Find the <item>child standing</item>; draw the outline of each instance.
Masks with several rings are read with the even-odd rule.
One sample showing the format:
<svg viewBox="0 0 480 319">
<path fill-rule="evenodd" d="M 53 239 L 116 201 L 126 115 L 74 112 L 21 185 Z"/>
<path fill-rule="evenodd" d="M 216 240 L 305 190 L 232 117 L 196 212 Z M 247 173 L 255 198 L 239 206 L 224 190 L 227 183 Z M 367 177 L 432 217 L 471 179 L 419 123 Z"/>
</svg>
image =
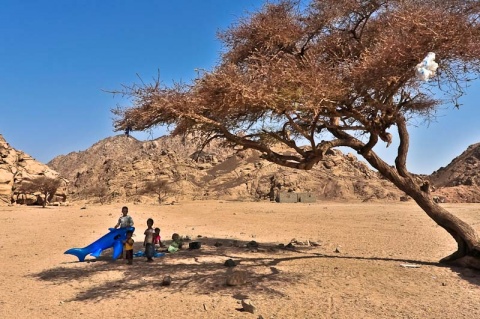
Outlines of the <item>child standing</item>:
<svg viewBox="0 0 480 319">
<path fill-rule="evenodd" d="M 133 233 L 133 231 L 127 231 L 126 234 L 126 240 L 123 241 L 124 245 L 125 258 L 127 259 L 127 263 L 130 265 L 134 264 L 133 263 L 133 247 L 134 241 L 132 237 Z"/>
<path fill-rule="evenodd" d="M 155 249 L 156 249 L 164 247 L 164 246 L 161 240 L 160 232 L 160 228 L 155 228 L 155 232 L 153 241 Z"/>
<path fill-rule="evenodd" d="M 145 255 L 147 258 L 147 262 L 151 262 L 153 261 L 154 251 L 154 244 L 153 244 L 155 232 L 153 228 L 153 224 L 154 222 L 152 218 L 147 219 L 147 228 L 144 233 L 145 235 L 144 243 L 145 251 Z"/>
</svg>

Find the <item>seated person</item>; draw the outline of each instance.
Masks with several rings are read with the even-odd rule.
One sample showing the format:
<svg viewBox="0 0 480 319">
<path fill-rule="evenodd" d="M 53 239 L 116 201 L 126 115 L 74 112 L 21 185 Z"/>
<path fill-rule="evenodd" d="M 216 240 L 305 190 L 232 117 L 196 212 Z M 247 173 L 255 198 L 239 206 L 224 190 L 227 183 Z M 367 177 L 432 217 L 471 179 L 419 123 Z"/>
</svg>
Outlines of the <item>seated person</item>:
<svg viewBox="0 0 480 319">
<path fill-rule="evenodd" d="M 153 240 L 154 246 L 157 251 L 160 248 L 166 247 L 162 244 L 160 233 L 160 228 L 155 228 L 155 232 Z"/>
<path fill-rule="evenodd" d="M 179 234 L 178 233 L 174 233 L 172 236 L 172 241 L 169 246 L 168 248 L 168 252 L 173 253 L 174 253 L 181 249 L 183 245 L 183 242 Z"/>
</svg>

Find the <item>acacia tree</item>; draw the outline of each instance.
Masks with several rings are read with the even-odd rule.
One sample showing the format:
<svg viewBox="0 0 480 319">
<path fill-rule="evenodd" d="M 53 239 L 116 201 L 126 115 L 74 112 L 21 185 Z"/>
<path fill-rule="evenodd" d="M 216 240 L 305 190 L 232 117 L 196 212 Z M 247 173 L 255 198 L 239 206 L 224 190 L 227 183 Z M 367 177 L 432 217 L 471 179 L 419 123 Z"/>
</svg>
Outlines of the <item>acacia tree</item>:
<svg viewBox="0 0 480 319">
<path fill-rule="evenodd" d="M 150 193 L 156 194 L 159 202 L 159 204 L 161 204 L 163 200 L 171 191 L 171 189 L 166 180 L 157 179 L 155 180 L 146 182 L 142 192 L 147 194 Z"/>
<path fill-rule="evenodd" d="M 98 197 L 99 202 L 103 205 L 104 203 L 108 201 L 109 197 L 110 194 L 109 189 L 106 185 L 101 184 L 97 184 L 86 188 L 81 191 L 81 194 L 85 196 L 84 200 L 85 199 L 89 197 Z"/>
<path fill-rule="evenodd" d="M 328 149 L 342 146 L 353 149 L 385 177 L 416 201 L 421 208 L 456 240 L 459 249 L 441 261 L 476 267 L 480 266 L 480 245 L 476 230 L 434 202 L 429 194 L 428 182 L 421 181 L 408 171 L 406 163 L 409 146 L 408 124 L 413 120 L 432 120 L 438 107 L 456 101 L 463 93 L 467 83 L 480 73 L 480 1 L 469 0 L 312 0 L 307 6 L 286 0 L 267 4 L 260 10 L 241 20 L 220 35 L 226 49 L 213 71 L 204 71 L 190 84 L 178 83 L 167 87 L 158 80 L 154 83 L 128 86 L 117 92 L 131 97 L 132 106 L 112 110 L 116 117 L 114 124 L 118 131 L 130 126 L 134 130 L 145 130 L 157 125 L 173 125 L 172 134 L 183 134 L 195 131 L 203 132 L 206 139 L 221 138 L 230 146 L 241 146 L 260 151 L 264 159 L 288 167 L 307 170 L 323 160 Z M 440 66 L 434 78 L 427 82 L 417 79 L 415 67 L 430 52 L 435 52 Z M 373 148 L 390 145 L 393 133 L 398 136 L 398 152 L 393 167 L 377 155 Z M 272 143 L 280 143 L 289 148 L 289 153 L 273 151 Z M 436 87 L 436 92 L 444 92 L 440 96 L 431 91 Z"/>
<path fill-rule="evenodd" d="M 55 194 L 57 190 L 61 185 L 62 182 L 61 179 L 55 178 L 51 178 L 44 176 L 40 176 L 23 182 L 19 190 L 23 193 L 32 193 L 39 192 L 44 195 L 44 199 L 42 205 L 43 208 L 45 208 L 48 200 Z"/>
</svg>

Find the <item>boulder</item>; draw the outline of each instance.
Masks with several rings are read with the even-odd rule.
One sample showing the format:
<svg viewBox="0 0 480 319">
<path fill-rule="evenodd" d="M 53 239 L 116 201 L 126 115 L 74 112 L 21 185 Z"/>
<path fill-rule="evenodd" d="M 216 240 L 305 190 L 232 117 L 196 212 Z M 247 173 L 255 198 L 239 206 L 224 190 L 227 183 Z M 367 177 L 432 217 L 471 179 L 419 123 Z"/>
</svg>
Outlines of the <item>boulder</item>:
<svg viewBox="0 0 480 319">
<path fill-rule="evenodd" d="M 24 180 L 32 179 L 41 176 L 55 178 L 59 177 L 59 173 L 51 169 L 46 165 L 37 161 L 29 155 L 13 148 L 7 143 L 0 133 L 0 205 L 15 203 L 31 205 L 36 204 L 40 204 L 44 201 L 43 196 L 19 194 L 18 190 Z M 66 199 L 68 181 L 63 179 L 62 187 L 59 188 L 57 194 L 64 202 Z"/>
</svg>

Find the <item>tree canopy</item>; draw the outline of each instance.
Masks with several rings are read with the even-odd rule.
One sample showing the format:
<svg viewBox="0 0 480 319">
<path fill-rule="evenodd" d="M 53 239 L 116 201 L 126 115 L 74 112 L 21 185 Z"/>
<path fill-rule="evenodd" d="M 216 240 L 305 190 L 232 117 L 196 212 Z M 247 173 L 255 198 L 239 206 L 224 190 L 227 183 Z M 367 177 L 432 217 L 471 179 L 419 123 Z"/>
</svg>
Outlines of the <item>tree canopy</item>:
<svg viewBox="0 0 480 319">
<path fill-rule="evenodd" d="M 306 5 L 297 1 L 283 0 L 265 4 L 262 9 L 242 19 L 219 35 L 226 48 L 214 70 L 202 71 L 192 83 L 178 83 L 167 87 L 159 81 L 149 84 L 126 86 L 120 92 L 132 98 L 132 106 L 113 110 L 116 117 L 114 123 L 116 130 L 144 130 L 157 125 L 170 125 L 174 135 L 202 131 L 205 139 L 222 138 L 230 145 L 259 150 L 265 159 L 278 164 L 299 169 L 309 169 L 322 160 L 330 148 L 344 146 L 352 148 L 382 174 L 417 201 L 422 208 L 457 240 L 460 252 L 455 258 L 466 254 L 475 255 L 479 246 L 476 231 L 431 201 L 425 184 L 420 185 L 405 167 L 409 146 L 408 123 L 413 119 L 433 117 L 438 106 L 446 104 L 456 104 L 469 81 L 480 75 L 480 2 L 471 0 L 312 0 Z M 385 162 L 371 149 L 381 142 L 387 146 L 392 142 L 392 134 L 397 134 L 400 141 L 394 168 Z M 416 67 L 429 52 L 435 53 L 439 67 L 434 77 L 427 82 L 418 78 Z M 276 152 L 272 146 L 280 143 L 295 152 Z M 432 93 L 434 88 L 443 92 L 441 96 Z"/>
<path fill-rule="evenodd" d="M 39 192 L 44 195 L 44 198 L 41 206 L 45 207 L 51 196 L 53 196 L 61 185 L 63 181 L 59 178 L 51 178 L 45 176 L 41 176 L 22 182 L 20 189 L 21 193 L 32 193 Z"/>
<path fill-rule="evenodd" d="M 436 106 L 444 102 L 430 93 L 431 86 L 440 86 L 453 100 L 463 93 L 463 85 L 479 70 L 480 38 L 478 15 L 480 10 L 478 1 L 377 1 L 326 0 L 312 2 L 302 12 L 295 1 L 284 1 L 265 5 L 261 11 L 242 20 L 220 35 L 226 48 L 218 66 L 210 72 L 205 72 L 192 84 L 177 84 L 172 87 L 165 87 L 159 82 L 142 86 L 127 87 L 125 93 L 133 98 L 133 108 L 114 110 L 118 117 L 115 123 L 117 130 L 123 130 L 130 126 L 133 130 L 142 130 L 160 124 L 175 125 L 174 134 L 200 130 L 243 146 L 257 149 L 268 154 L 268 141 L 282 142 L 298 152 L 298 157 L 269 156 L 274 162 L 298 168 L 310 168 L 321 159 L 326 149 L 335 146 L 351 146 L 361 153 L 371 149 L 380 139 L 388 144 L 392 140 L 388 130 L 394 125 L 403 130 L 407 120 L 415 116 L 432 116 Z M 415 67 L 428 52 L 435 52 L 441 66 L 436 77 L 429 83 L 418 80 L 415 74 Z M 310 147 L 308 152 L 296 144 L 295 138 L 308 141 Z"/>
</svg>

